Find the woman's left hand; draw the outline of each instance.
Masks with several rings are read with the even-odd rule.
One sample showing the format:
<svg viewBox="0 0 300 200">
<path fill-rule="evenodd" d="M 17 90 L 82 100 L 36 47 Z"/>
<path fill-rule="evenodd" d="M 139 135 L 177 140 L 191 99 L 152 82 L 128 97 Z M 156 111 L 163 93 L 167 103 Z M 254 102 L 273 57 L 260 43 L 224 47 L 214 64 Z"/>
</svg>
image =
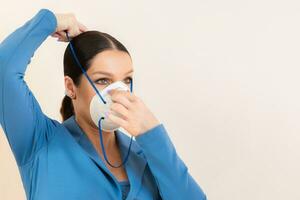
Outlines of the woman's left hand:
<svg viewBox="0 0 300 200">
<path fill-rule="evenodd" d="M 127 91 L 116 90 L 112 90 L 108 92 L 111 97 L 112 101 L 111 108 L 110 106 L 110 111 L 107 116 L 111 121 L 125 129 L 130 134 L 135 137 L 144 133 L 154 127 L 160 124 L 158 120 L 150 110 L 146 106 L 143 101 L 134 94 Z"/>
</svg>

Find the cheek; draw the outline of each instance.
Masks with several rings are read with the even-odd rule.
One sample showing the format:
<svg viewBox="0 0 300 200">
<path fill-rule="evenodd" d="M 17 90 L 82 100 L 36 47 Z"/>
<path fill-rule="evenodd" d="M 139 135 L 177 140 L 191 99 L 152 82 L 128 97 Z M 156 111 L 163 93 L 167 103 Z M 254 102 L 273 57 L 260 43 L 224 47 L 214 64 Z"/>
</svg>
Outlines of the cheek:
<svg viewBox="0 0 300 200">
<path fill-rule="evenodd" d="M 91 87 L 87 81 L 83 81 L 79 91 L 80 95 L 79 95 L 83 103 L 84 102 L 85 104 L 89 104 L 90 100 L 92 99 L 95 93 L 95 92 L 92 86 Z"/>
<path fill-rule="evenodd" d="M 93 98 L 95 94 L 94 90 L 89 90 L 85 92 L 84 91 L 83 99 L 84 97 L 84 101 L 88 109 L 89 109 L 89 107 L 90 103 Z"/>
<path fill-rule="evenodd" d="M 91 100 L 93 99 L 96 94 L 96 92 L 94 89 L 87 80 L 83 80 L 82 83 L 78 89 L 79 89 L 78 91 L 79 95 L 78 96 L 79 98 L 78 103 L 82 112 L 89 113 L 89 108 Z M 103 85 L 101 85 L 94 83 L 94 85 L 100 93 L 106 87 Z"/>
<path fill-rule="evenodd" d="M 90 102 L 92 99 L 94 95 L 94 94 L 93 90 L 87 88 L 84 90 L 82 89 L 76 93 L 78 94 L 77 97 L 77 105 L 80 110 L 80 112 L 85 112 L 83 113 L 89 112 L 89 108 Z"/>
</svg>

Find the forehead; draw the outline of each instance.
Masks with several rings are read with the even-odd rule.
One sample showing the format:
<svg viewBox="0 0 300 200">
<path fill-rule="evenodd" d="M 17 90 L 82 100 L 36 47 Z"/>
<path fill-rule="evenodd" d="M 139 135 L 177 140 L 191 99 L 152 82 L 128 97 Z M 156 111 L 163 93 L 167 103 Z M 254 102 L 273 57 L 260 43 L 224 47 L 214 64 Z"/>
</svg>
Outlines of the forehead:
<svg viewBox="0 0 300 200">
<path fill-rule="evenodd" d="M 132 62 L 130 57 L 126 52 L 115 50 L 107 50 L 100 53 L 99 53 L 92 59 L 90 67 L 88 70 L 89 73 L 92 74 L 98 71 L 106 72 L 110 73 L 114 75 L 123 74 L 127 73 L 129 71 L 133 70 Z"/>
</svg>

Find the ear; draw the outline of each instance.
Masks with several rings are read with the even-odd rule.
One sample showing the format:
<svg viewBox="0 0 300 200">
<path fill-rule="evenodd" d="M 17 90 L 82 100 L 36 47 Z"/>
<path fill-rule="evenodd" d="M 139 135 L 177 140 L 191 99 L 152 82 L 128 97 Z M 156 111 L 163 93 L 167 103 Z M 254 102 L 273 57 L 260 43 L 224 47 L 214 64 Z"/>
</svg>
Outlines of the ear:
<svg viewBox="0 0 300 200">
<path fill-rule="evenodd" d="M 68 76 L 64 76 L 65 90 L 66 95 L 73 99 L 77 98 L 76 97 L 76 88 L 74 83 L 72 79 L 73 78 L 71 78 Z"/>
</svg>

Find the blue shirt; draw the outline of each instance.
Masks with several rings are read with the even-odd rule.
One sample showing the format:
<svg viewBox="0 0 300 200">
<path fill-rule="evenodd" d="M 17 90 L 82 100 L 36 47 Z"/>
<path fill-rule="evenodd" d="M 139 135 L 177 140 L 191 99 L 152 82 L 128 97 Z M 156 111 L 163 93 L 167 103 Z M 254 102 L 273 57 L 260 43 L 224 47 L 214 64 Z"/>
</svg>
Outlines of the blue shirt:
<svg viewBox="0 0 300 200">
<path fill-rule="evenodd" d="M 54 13 L 47 9 L 41 9 L 37 14 L 5 38 L 0 45 L 0 122 L 15 158 L 20 172 L 27 199 L 32 200 L 85 200 L 122 199 L 122 188 L 113 174 L 109 171 L 86 135 L 81 129 L 73 116 L 62 123 L 45 115 L 36 99 L 24 80 L 25 71 L 34 53 L 47 37 L 55 31 L 57 23 Z M 136 137 L 131 149 L 131 153 L 125 167 L 130 184 L 130 188 L 126 199 L 130 200 L 134 199 L 147 200 L 153 199 L 176 200 L 203 200 L 207 198 L 202 190 L 189 173 L 187 167 L 177 154 L 173 145 L 163 124 L 159 125 Z M 115 133 L 123 160 L 128 149 L 130 138 L 118 129 Z"/>
<path fill-rule="evenodd" d="M 125 200 L 127 196 L 130 189 L 130 185 L 129 181 L 119 181 L 119 185 L 121 186 L 122 194 L 122 200 Z"/>
</svg>

